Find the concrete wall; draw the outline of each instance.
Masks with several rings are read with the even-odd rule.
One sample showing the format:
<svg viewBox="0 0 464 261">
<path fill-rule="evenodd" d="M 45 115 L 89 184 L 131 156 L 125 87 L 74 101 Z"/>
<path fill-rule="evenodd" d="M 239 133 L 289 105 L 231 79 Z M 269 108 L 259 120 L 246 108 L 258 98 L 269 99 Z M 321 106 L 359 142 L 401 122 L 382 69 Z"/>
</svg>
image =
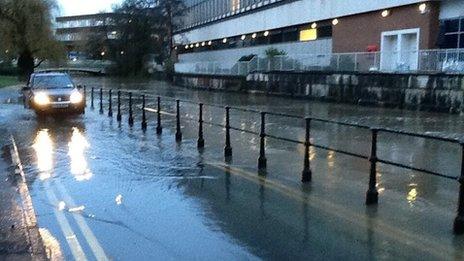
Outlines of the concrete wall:
<svg viewBox="0 0 464 261">
<path fill-rule="evenodd" d="M 290 1 L 284 5 L 279 5 L 275 7 L 267 8 L 257 11 L 223 20 L 175 35 L 175 43 L 199 42 L 226 37 L 263 31 L 271 29 L 318 21 L 340 17 L 398 6 L 418 3 L 424 1 L 418 0 L 369 0 L 365 1 L 355 0 L 299 0 L 295 1 Z"/>
<path fill-rule="evenodd" d="M 263 74 L 259 73 L 250 75 L 246 77 L 234 76 L 222 77 L 207 75 L 199 75 L 177 74 L 174 81 L 179 85 L 189 87 L 230 91 L 259 92 L 286 95 L 292 95 L 305 98 L 315 98 L 323 101 L 338 102 L 353 104 L 391 107 L 415 110 L 422 110 L 455 113 L 464 113 L 464 75 L 449 75 L 439 74 L 435 75 L 405 74 L 359 73 L 344 73 L 318 72 L 296 73 L 283 73 L 278 72 Z"/>
</svg>

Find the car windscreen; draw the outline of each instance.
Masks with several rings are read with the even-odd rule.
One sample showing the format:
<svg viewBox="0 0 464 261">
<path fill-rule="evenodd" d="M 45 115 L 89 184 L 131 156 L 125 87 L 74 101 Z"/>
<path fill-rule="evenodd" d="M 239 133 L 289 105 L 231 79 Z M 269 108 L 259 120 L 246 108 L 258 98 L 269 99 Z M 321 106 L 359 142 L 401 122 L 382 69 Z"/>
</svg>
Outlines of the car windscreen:
<svg viewBox="0 0 464 261">
<path fill-rule="evenodd" d="M 74 86 L 69 76 L 63 75 L 38 75 L 33 78 L 32 87 L 35 88 L 45 89 L 62 88 L 73 88 Z"/>
</svg>

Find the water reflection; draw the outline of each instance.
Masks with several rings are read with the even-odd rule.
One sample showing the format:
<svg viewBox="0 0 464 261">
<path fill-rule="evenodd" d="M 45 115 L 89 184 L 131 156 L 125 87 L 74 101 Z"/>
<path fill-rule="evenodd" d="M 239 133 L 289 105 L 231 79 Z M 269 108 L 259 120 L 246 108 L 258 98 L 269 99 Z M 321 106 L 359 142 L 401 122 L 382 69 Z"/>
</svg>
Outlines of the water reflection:
<svg viewBox="0 0 464 261">
<path fill-rule="evenodd" d="M 40 180 L 45 180 L 50 178 L 52 173 L 53 163 L 53 143 L 49 134 L 48 129 L 41 129 L 38 133 L 34 141 L 33 148 L 35 150 L 37 159 L 37 166 L 40 172 L 39 177 Z"/>
<path fill-rule="evenodd" d="M 335 165 L 335 152 L 333 151 L 329 151 L 327 155 L 327 163 L 329 168 L 332 169 Z"/>
<path fill-rule="evenodd" d="M 71 160 L 71 172 L 75 177 L 77 181 L 82 181 L 89 180 L 93 175 L 88 168 L 88 164 L 85 156 L 85 152 L 90 146 L 86 138 L 84 137 L 79 129 L 74 127 L 71 139 L 68 145 L 69 149 L 68 154 Z"/>
<path fill-rule="evenodd" d="M 417 184 L 413 183 L 412 183 L 410 184 L 409 185 L 409 191 L 407 195 L 407 200 L 409 204 L 414 205 L 412 204 L 416 201 L 418 194 L 417 188 Z"/>
</svg>

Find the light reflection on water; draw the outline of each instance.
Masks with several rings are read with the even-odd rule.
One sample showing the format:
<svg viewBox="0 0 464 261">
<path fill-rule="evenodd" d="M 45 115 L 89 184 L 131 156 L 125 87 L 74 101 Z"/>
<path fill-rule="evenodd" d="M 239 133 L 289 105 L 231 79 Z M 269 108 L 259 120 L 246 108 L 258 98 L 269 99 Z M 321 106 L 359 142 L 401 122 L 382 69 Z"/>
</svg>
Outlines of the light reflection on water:
<svg viewBox="0 0 464 261">
<path fill-rule="evenodd" d="M 53 142 L 49 134 L 48 129 L 43 129 L 38 132 L 36 137 L 34 141 L 33 148 L 35 150 L 37 159 L 37 166 L 40 172 L 39 177 L 40 180 L 44 180 L 48 179 L 52 176 L 53 160 Z"/>
<path fill-rule="evenodd" d="M 407 200 L 410 205 L 414 205 L 413 204 L 416 200 L 418 195 L 417 184 L 413 183 L 409 184 L 409 191 L 407 195 Z"/>
<path fill-rule="evenodd" d="M 74 127 L 71 139 L 68 145 L 69 148 L 68 155 L 71 161 L 70 164 L 71 172 L 75 177 L 77 181 L 82 181 L 89 180 L 93 176 L 92 172 L 88 168 L 88 164 L 86 158 L 85 151 L 91 146 L 87 140 L 83 135 L 79 129 Z"/>
</svg>

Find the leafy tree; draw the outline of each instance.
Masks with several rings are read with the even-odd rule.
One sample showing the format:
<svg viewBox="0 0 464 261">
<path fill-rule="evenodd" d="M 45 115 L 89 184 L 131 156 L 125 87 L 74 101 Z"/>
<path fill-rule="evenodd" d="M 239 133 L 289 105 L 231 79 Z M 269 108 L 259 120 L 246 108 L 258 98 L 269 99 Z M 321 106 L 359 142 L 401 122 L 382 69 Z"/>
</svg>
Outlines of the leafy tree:
<svg viewBox="0 0 464 261">
<path fill-rule="evenodd" d="M 37 66 L 46 59 L 55 60 L 59 60 L 64 57 L 64 49 L 59 42 L 54 39 L 53 33 L 51 27 L 51 12 L 56 6 L 55 0 L 0 0 L 0 46 L 15 54 L 17 57 L 19 72 L 24 79 L 27 79 Z"/>
<path fill-rule="evenodd" d="M 88 38 L 86 50 L 104 49 L 108 58 L 116 62 L 115 72 L 121 75 L 134 75 L 138 74 L 145 69 L 144 66 L 149 62 L 164 63 L 171 55 L 171 51 L 173 39 L 172 35 L 175 27 L 180 19 L 175 19 L 181 14 L 182 6 L 181 0 L 125 0 L 122 4 L 114 8 L 114 12 L 118 14 L 114 19 L 114 28 L 116 28 L 116 39 L 102 42 L 98 34 Z M 99 48 L 95 47 L 100 44 Z"/>
</svg>

